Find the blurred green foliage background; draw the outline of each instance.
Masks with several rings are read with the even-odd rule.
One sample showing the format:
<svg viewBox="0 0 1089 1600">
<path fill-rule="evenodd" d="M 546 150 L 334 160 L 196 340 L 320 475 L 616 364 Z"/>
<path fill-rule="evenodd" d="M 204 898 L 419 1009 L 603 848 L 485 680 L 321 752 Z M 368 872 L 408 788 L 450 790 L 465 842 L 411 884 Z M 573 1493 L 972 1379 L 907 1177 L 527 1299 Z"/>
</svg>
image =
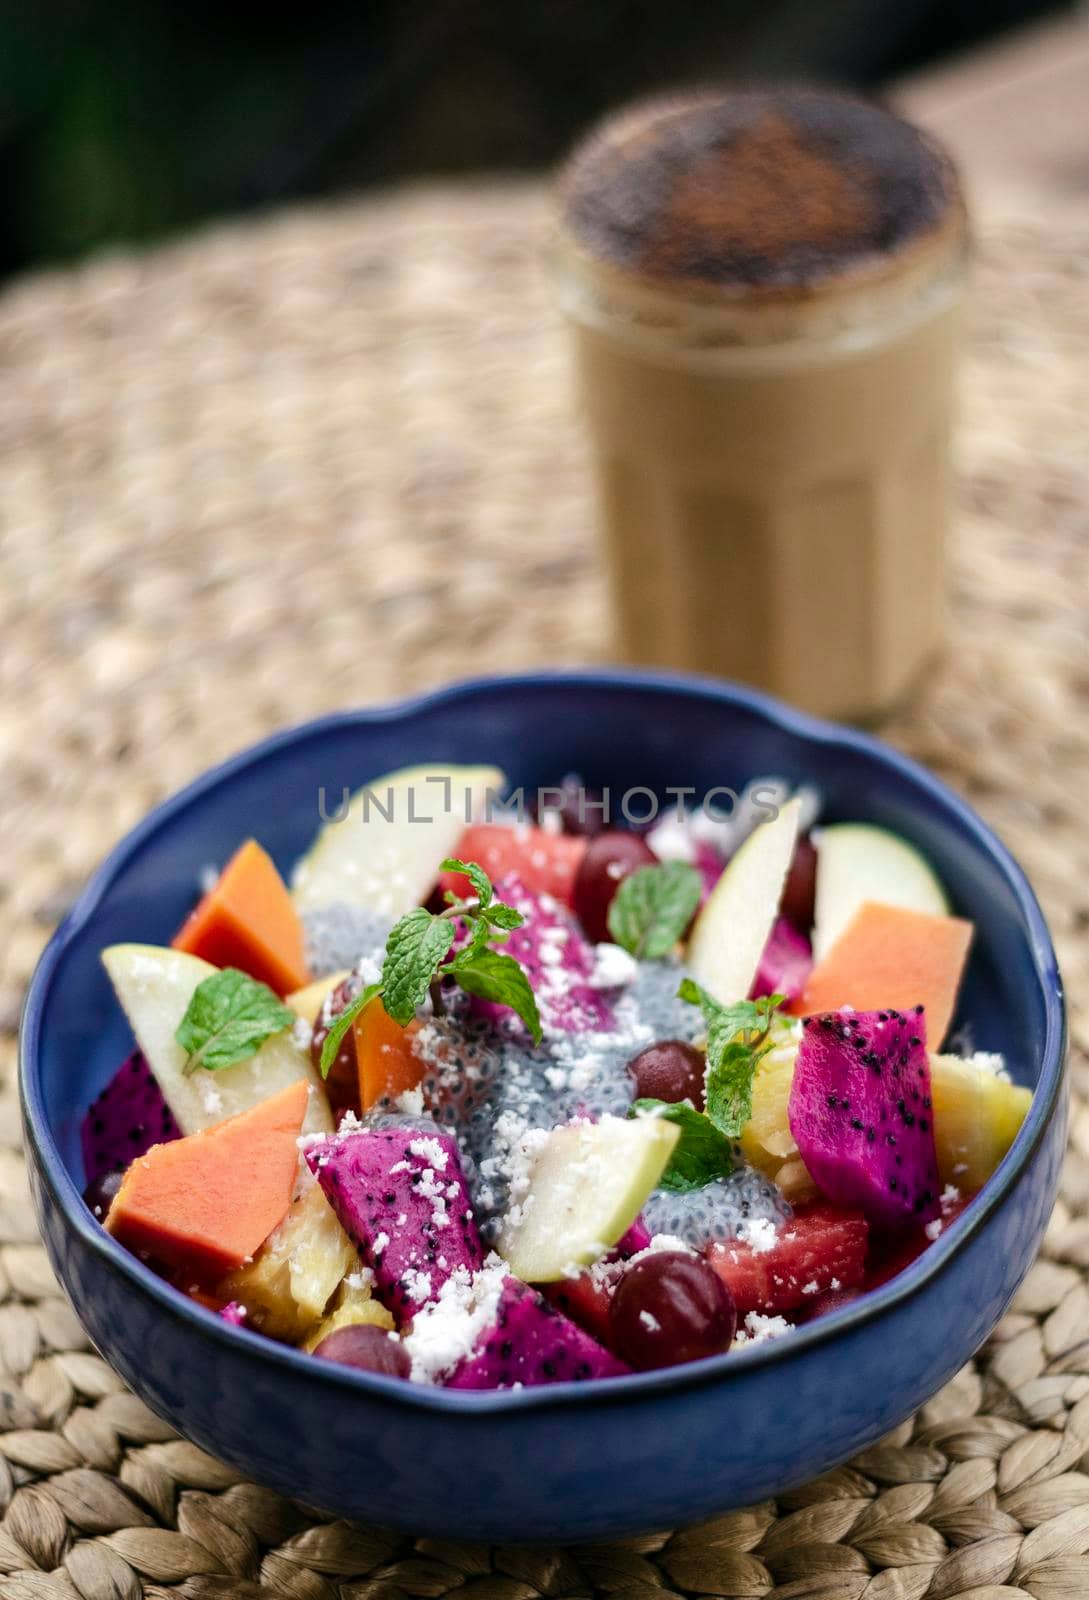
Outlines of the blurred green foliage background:
<svg viewBox="0 0 1089 1600">
<path fill-rule="evenodd" d="M 1046 0 L 621 0 L 313 0 L 303 6 L 124 0 L 3 0 L 0 17 L 0 274 L 70 258 L 113 241 L 149 239 L 215 215 L 424 174 L 539 166 L 554 161 L 582 125 L 619 100 L 661 83 L 765 75 L 815 76 L 869 86 L 1057 6 Z"/>
</svg>

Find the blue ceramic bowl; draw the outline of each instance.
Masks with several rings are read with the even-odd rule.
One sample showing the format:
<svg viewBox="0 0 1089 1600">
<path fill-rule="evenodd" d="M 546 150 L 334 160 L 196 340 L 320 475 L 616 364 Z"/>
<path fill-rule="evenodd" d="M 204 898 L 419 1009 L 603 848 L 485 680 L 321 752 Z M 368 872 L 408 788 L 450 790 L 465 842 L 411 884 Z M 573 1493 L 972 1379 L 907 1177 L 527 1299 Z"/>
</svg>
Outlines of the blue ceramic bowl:
<svg viewBox="0 0 1089 1600">
<path fill-rule="evenodd" d="M 22 1031 L 21 1084 L 33 1192 L 51 1259 L 93 1341 L 139 1395 L 181 1432 L 258 1480 L 330 1511 L 415 1532 L 503 1541 L 580 1541 L 689 1522 L 783 1491 L 852 1456 L 909 1415 L 955 1373 L 993 1329 L 1034 1257 L 1052 1207 L 1065 1140 L 1064 1013 L 1055 956 L 1037 904 L 1018 866 L 967 805 L 918 767 L 863 734 L 819 723 L 752 694 L 709 681 L 623 672 L 582 672 L 469 682 L 393 707 L 343 713 L 273 738 L 214 771 L 148 816 L 100 869 L 45 951 L 29 992 Z M 777 1342 L 665 1371 L 592 1385 L 485 1394 L 441 1391 L 334 1367 L 226 1324 L 168 1287 L 107 1235 L 82 1205 L 78 1121 L 131 1043 L 98 958 L 101 948 L 119 940 L 167 941 L 190 905 L 201 864 L 226 858 L 241 838 L 255 831 L 286 869 L 315 831 L 317 786 L 335 794 L 390 769 L 430 760 L 497 762 L 515 783 L 536 786 L 576 769 L 594 786 L 738 786 L 754 774 L 776 773 L 820 786 L 829 817 L 864 818 L 906 834 L 933 862 L 978 934 L 959 1009 L 979 1048 L 1003 1052 L 1017 1078 L 1037 1091 L 1023 1130 L 981 1198 L 906 1272 L 870 1296 Z"/>
</svg>

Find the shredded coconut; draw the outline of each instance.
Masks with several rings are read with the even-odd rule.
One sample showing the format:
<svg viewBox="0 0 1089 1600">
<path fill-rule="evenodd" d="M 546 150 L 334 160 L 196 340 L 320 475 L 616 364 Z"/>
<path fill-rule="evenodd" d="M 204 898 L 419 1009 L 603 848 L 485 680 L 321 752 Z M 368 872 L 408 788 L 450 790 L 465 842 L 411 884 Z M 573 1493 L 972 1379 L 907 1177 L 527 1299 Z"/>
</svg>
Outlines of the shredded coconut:
<svg viewBox="0 0 1089 1600">
<path fill-rule="evenodd" d="M 361 957 L 355 965 L 355 973 L 362 979 L 364 988 L 381 981 L 381 964 L 374 955 L 368 954 Z"/>
<path fill-rule="evenodd" d="M 755 1312 L 750 1312 L 746 1317 L 743 1330 L 739 1330 L 735 1337 L 735 1345 L 759 1344 L 778 1338 L 792 1330 L 793 1325 L 781 1316 L 768 1316 Z"/>
<path fill-rule="evenodd" d="M 412 1155 L 428 1162 L 431 1166 L 439 1171 L 444 1171 L 448 1162 L 448 1152 L 437 1138 L 430 1137 L 421 1137 L 412 1140 L 409 1145 L 409 1150 Z"/>
<path fill-rule="evenodd" d="M 403 1344 L 412 1361 L 411 1376 L 416 1382 L 437 1383 L 472 1355 L 485 1331 L 493 1324 L 508 1269 L 499 1257 L 491 1254 L 479 1272 L 472 1274 L 462 1266 L 442 1285 L 437 1298 L 421 1308 L 413 1319 L 410 1331 L 403 1336 Z"/>
<path fill-rule="evenodd" d="M 630 985 L 638 975 L 638 965 L 634 958 L 619 945 L 611 943 L 600 943 L 594 947 L 594 967 L 584 981 L 591 987 L 597 989 L 621 988 Z"/>
<path fill-rule="evenodd" d="M 936 1218 L 925 1225 L 924 1231 L 928 1239 L 932 1242 L 936 1241 L 944 1229 L 944 1224 L 942 1218 Z"/>
<path fill-rule="evenodd" d="M 312 1027 L 305 1017 L 297 1016 L 292 1028 L 292 1039 L 299 1051 L 307 1051 L 310 1047 L 313 1031 Z"/>
<path fill-rule="evenodd" d="M 677 807 L 667 810 L 646 836 L 649 846 L 660 861 L 676 861 L 691 863 L 695 860 L 695 840 L 690 824 L 683 820 Z"/>
<path fill-rule="evenodd" d="M 428 1301 L 431 1295 L 432 1282 L 430 1273 L 410 1267 L 402 1275 L 401 1282 L 409 1299 L 418 1304 L 422 1304 Z"/>
<path fill-rule="evenodd" d="M 764 1254 L 774 1249 L 778 1236 L 778 1229 L 770 1219 L 757 1217 L 743 1220 L 736 1235 L 739 1241 L 748 1245 L 754 1254 Z"/>
</svg>

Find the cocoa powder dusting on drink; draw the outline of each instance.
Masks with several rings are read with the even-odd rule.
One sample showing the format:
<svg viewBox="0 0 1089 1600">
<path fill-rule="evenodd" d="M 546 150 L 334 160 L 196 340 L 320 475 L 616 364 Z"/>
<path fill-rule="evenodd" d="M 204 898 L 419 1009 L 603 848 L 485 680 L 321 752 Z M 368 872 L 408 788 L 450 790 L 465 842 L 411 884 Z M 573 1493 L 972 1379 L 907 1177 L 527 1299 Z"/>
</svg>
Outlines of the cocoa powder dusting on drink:
<svg viewBox="0 0 1089 1600">
<path fill-rule="evenodd" d="M 722 255 L 742 241 L 748 253 L 772 264 L 805 250 L 825 250 L 862 233 L 875 208 L 866 177 L 844 169 L 817 149 L 808 147 L 781 117 L 770 114 L 735 139 L 726 150 L 714 150 L 678 178 L 656 228 L 640 258 L 640 267 L 656 275 L 712 275 Z"/>
<path fill-rule="evenodd" d="M 895 251 L 938 226 L 961 201 L 955 174 L 947 158 L 917 130 L 875 104 L 829 91 L 785 88 L 777 90 L 750 90 L 652 103 L 609 122 L 574 153 L 560 190 L 567 224 L 590 252 L 655 280 L 685 280 L 725 286 L 810 287 Z"/>
</svg>

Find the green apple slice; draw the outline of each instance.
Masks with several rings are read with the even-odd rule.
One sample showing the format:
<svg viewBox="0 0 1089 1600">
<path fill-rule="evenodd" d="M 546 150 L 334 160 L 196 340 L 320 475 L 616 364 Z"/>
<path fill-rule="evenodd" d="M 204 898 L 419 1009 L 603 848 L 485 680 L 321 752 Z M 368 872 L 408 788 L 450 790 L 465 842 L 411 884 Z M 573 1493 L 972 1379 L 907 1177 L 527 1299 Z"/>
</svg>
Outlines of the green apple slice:
<svg viewBox="0 0 1089 1600">
<path fill-rule="evenodd" d="M 798 836 L 801 802 L 794 798 L 781 807 L 776 817 L 757 826 L 731 859 L 696 920 L 685 957 L 686 969 L 711 995 L 726 1006 L 745 999 L 749 995 L 779 907 Z"/>
<path fill-rule="evenodd" d="M 289 1029 L 270 1037 L 250 1059 L 214 1072 L 200 1068 L 185 1076 L 186 1053 L 173 1037 L 197 985 L 219 970 L 196 956 L 170 948 L 125 943 L 103 950 L 102 960 L 140 1048 L 183 1134 L 191 1134 L 246 1110 L 304 1076 L 313 1085 L 303 1129 L 308 1132 L 332 1131 L 332 1119 L 323 1086 L 312 1064 L 309 1050 L 300 1049 Z"/>
<path fill-rule="evenodd" d="M 500 794 L 506 782 L 502 770 L 489 766 L 447 766 L 433 762 L 375 778 L 351 797 L 341 820 L 329 820 L 295 868 L 292 881 L 293 900 L 301 912 L 343 902 L 397 919 L 422 902 L 435 881 L 441 860 L 454 854 L 463 830 L 490 792 Z"/>
<path fill-rule="evenodd" d="M 849 925 L 863 902 L 873 902 L 936 915 L 949 915 L 950 905 L 942 885 L 924 857 L 901 837 L 876 825 L 843 822 L 813 831 L 813 840 L 817 853 L 815 920 L 813 939 L 815 961 L 819 962 Z"/>
<path fill-rule="evenodd" d="M 506 1215 L 496 1246 L 516 1276 L 530 1283 L 553 1282 L 570 1275 L 571 1270 L 590 1265 L 625 1235 L 664 1172 L 681 1131 L 675 1124 L 651 1115 L 627 1120 L 606 1114 L 597 1123 L 578 1123 L 555 1128 L 545 1138 L 533 1160 L 526 1191 Z"/>
</svg>

